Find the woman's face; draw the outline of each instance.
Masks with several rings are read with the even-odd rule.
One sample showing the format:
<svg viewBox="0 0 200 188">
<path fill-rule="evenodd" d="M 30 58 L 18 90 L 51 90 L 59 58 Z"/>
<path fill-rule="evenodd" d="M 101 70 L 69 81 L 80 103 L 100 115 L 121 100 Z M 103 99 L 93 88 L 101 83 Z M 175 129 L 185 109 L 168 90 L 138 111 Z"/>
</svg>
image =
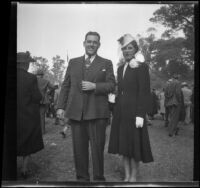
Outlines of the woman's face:
<svg viewBox="0 0 200 188">
<path fill-rule="evenodd" d="M 134 44 L 129 43 L 131 44 L 129 44 L 126 46 L 122 48 L 122 52 L 124 57 L 126 61 L 130 61 L 133 57 L 134 59 L 135 52 L 136 54 L 136 50 L 133 45 Z"/>
</svg>

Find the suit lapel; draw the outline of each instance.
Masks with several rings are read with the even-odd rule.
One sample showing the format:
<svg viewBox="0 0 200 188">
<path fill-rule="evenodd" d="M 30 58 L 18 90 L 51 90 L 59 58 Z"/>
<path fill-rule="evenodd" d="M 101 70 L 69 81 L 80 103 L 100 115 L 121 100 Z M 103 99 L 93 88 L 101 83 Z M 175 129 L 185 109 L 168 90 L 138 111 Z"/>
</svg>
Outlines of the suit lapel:
<svg viewBox="0 0 200 188">
<path fill-rule="evenodd" d="M 83 80 L 83 75 L 84 61 L 84 56 L 82 56 L 76 60 L 76 63 L 73 63 L 73 67 L 74 67 L 72 70 L 73 75 L 76 75 L 76 78 L 79 80 Z"/>
<path fill-rule="evenodd" d="M 88 78 L 90 81 L 94 81 L 96 76 L 101 69 L 103 65 L 103 63 L 101 61 L 100 57 L 96 55 L 96 56 L 92 63 L 88 69 Z"/>
</svg>

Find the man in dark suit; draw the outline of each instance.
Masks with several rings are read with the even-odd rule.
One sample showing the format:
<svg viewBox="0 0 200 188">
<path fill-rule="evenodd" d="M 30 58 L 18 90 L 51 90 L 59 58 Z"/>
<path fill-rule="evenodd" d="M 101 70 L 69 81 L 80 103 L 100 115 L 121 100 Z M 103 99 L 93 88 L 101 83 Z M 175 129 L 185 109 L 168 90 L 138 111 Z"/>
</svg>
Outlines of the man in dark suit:
<svg viewBox="0 0 200 188">
<path fill-rule="evenodd" d="M 169 136 L 171 137 L 174 135 L 178 135 L 179 128 L 178 127 L 178 122 L 180 121 L 181 109 L 183 105 L 183 94 L 181 89 L 181 85 L 179 80 L 179 76 L 178 74 L 174 74 L 171 81 L 166 88 L 165 97 L 165 104 L 169 111 L 169 126 L 168 124 L 169 130 Z"/>
<path fill-rule="evenodd" d="M 96 32 L 88 32 L 85 37 L 83 44 L 85 48 L 85 55 L 77 58 L 71 59 L 68 66 L 62 86 L 57 107 L 57 114 L 60 118 L 64 118 L 64 109 L 66 116 L 70 121 L 72 131 L 73 149 L 77 180 L 82 181 L 89 181 L 90 179 L 88 170 L 89 160 L 89 154 L 88 150 L 90 141 L 93 166 L 93 179 L 96 181 L 105 181 L 104 174 L 104 156 L 105 134 L 106 126 L 110 115 L 108 101 L 108 94 L 114 91 L 115 81 L 112 62 L 97 55 L 97 52 L 100 46 L 100 35 Z"/>
</svg>

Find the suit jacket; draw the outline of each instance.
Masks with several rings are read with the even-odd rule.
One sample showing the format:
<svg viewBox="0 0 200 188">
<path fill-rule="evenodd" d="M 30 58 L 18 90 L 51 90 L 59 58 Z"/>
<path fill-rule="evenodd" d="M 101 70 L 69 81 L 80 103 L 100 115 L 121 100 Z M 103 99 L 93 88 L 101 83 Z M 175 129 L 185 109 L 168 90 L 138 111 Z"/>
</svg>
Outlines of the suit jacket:
<svg viewBox="0 0 200 188">
<path fill-rule="evenodd" d="M 112 62 L 97 55 L 92 63 L 88 69 L 87 74 L 85 74 L 84 64 L 85 60 L 83 56 L 76 58 L 70 60 L 69 63 L 62 86 L 58 102 L 57 109 L 62 109 L 66 110 L 66 117 L 70 119 L 76 120 L 80 120 L 82 119 L 86 120 L 102 118 L 109 118 L 108 94 L 114 90 L 115 85 L 115 81 Z M 83 80 L 92 82 L 96 84 L 96 89 L 92 91 L 82 91 L 82 86 L 81 84 Z"/>
<path fill-rule="evenodd" d="M 174 79 L 166 88 L 165 93 L 165 103 L 167 107 L 170 106 L 176 105 L 175 106 L 182 104 L 180 103 L 182 103 L 182 99 L 183 95 L 182 97 L 183 93 L 182 95 L 181 85 L 179 81 Z"/>
<path fill-rule="evenodd" d="M 144 62 L 143 64 L 136 68 L 130 68 L 132 67 L 128 66 L 125 73 L 123 78 L 123 73 L 124 65 L 119 67 L 118 70 L 118 93 L 116 99 L 116 103 L 121 112 L 122 116 L 120 117 L 125 118 L 133 118 L 137 116 L 142 117 L 144 118 L 146 113 L 148 112 L 151 106 L 150 105 L 150 79 L 148 67 Z"/>
</svg>

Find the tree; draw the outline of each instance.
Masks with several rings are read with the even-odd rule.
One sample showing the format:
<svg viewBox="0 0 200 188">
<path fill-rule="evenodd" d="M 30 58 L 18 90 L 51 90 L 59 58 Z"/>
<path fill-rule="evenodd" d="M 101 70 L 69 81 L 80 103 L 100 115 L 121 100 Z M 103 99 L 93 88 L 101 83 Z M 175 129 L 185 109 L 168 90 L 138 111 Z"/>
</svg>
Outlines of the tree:
<svg viewBox="0 0 200 188">
<path fill-rule="evenodd" d="M 48 72 L 49 68 L 48 61 L 47 59 L 40 56 L 41 57 L 35 57 L 37 56 L 33 57 L 36 61 L 37 62 L 32 62 L 31 65 L 33 67 L 33 71 L 31 72 L 35 73 L 38 71 L 36 70 L 40 70 L 39 69 L 44 71 L 45 73 Z"/>
<path fill-rule="evenodd" d="M 139 35 L 137 35 L 139 39 L 139 46 L 145 58 L 145 62 L 150 65 L 150 68 L 152 63 L 153 48 L 152 48 L 154 43 L 155 37 L 155 35 L 156 29 L 152 27 L 151 27 L 149 28 L 148 28 L 146 32 L 147 32 L 148 36 L 146 37 L 142 37 Z"/>
<path fill-rule="evenodd" d="M 162 6 L 162 7 L 153 13 L 154 17 L 150 18 L 150 21 L 155 23 L 159 23 L 166 27 L 168 29 L 163 33 L 162 37 L 165 38 L 169 38 L 173 37 L 176 32 L 181 31 L 183 32 L 185 36 L 185 40 L 183 44 L 183 48 L 184 46 L 187 50 L 187 54 L 193 62 L 194 56 L 194 4 L 190 3 L 186 3 L 188 4 L 171 4 Z"/>
<path fill-rule="evenodd" d="M 56 55 L 56 57 L 53 57 L 52 60 L 53 67 L 51 69 L 52 73 L 53 71 L 54 78 L 54 82 L 59 83 L 57 84 L 61 84 L 63 79 L 63 72 L 65 68 L 64 64 L 65 62 L 64 60 L 59 57 L 61 56 Z"/>
</svg>

